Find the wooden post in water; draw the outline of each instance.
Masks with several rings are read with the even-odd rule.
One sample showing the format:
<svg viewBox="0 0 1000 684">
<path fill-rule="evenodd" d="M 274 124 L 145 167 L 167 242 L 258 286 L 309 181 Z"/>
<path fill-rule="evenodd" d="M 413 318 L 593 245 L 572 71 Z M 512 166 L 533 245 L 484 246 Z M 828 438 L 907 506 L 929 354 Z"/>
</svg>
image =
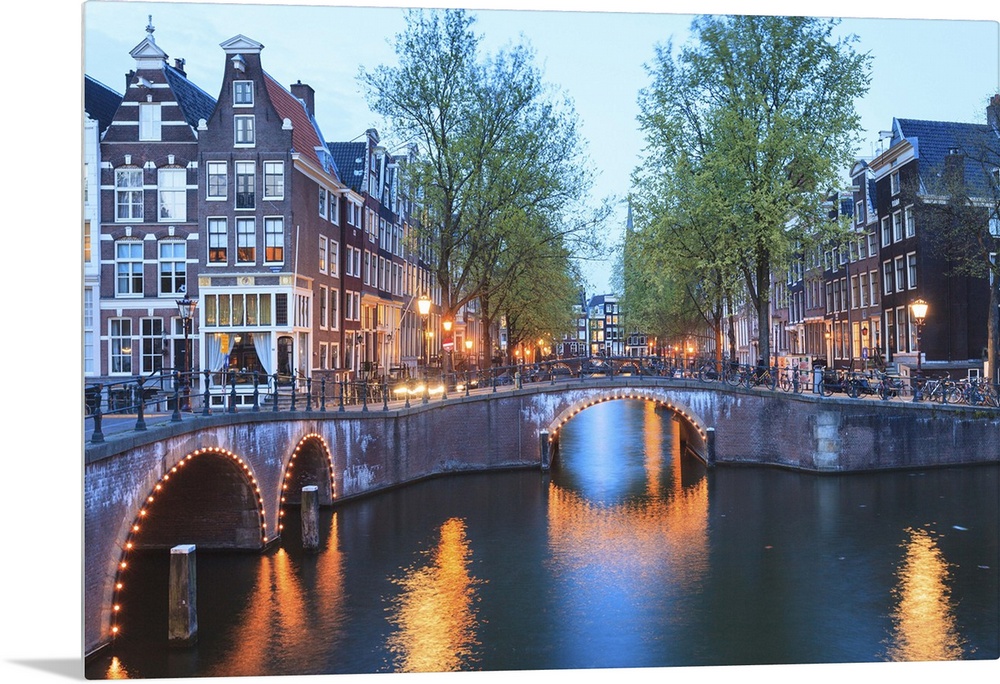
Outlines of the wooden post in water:
<svg viewBox="0 0 1000 684">
<path fill-rule="evenodd" d="M 716 436 L 714 427 L 707 427 L 706 431 L 707 453 L 706 458 L 708 467 L 714 467 L 716 460 Z"/>
<path fill-rule="evenodd" d="M 196 598 L 197 590 L 195 544 L 174 546 L 170 552 L 169 575 L 169 594 L 168 641 L 170 646 L 184 647 L 193 645 L 197 642 L 198 628 Z"/>
<path fill-rule="evenodd" d="M 318 551 L 319 543 L 318 500 L 318 487 L 314 485 L 310 485 L 302 487 L 301 506 L 301 524 L 303 549 L 311 551 Z"/>
<path fill-rule="evenodd" d="M 549 439 L 549 432 L 544 430 L 539 433 L 541 469 L 544 471 L 548 471 L 551 465 L 550 458 L 550 449 L 551 445 Z"/>
</svg>

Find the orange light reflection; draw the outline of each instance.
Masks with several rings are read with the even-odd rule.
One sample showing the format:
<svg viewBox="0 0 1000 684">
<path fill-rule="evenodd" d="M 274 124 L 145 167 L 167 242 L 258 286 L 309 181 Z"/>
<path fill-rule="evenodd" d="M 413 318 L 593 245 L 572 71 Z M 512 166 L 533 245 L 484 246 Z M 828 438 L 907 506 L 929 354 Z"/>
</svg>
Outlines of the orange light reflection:
<svg viewBox="0 0 1000 684">
<path fill-rule="evenodd" d="M 478 624 L 475 608 L 475 586 L 481 582 L 469 574 L 471 553 L 464 522 L 454 518 L 446 521 L 441 527 L 439 544 L 430 552 L 429 565 L 409 569 L 401 579 L 395 581 L 402 588 L 390 610 L 389 620 L 398 630 L 388 638 L 388 648 L 395 655 L 394 670 L 398 672 L 441 672 L 468 669 L 478 644 L 476 631 Z"/>
<path fill-rule="evenodd" d="M 948 582 L 950 569 L 935 541 L 927 531 L 908 529 L 909 540 L 903 544 L 905 555 L 896 574 L 899 582 L 894 591 L 897 605 L 891 616 L 894 628 L 887 656 L 892 661 L 935 661 L 960 659 L 963 653 L 961 641 L 957 632 Z"/>
</svg>

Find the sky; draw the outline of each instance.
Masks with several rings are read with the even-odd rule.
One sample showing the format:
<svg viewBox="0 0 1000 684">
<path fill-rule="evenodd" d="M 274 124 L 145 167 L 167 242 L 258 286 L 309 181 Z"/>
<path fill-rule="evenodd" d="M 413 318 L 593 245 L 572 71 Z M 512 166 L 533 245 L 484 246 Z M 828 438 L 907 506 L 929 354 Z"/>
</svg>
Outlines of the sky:
<svg viewBox="0 0 1000 684">
<path fill-rule="evenodd" d="M 183 58 L 189 79 L 217 98 L 226 56 L 218 44 L 239 33 L 264 44 L 262 59 L 266 71 L 286 86 L 300 79 L 315 88 L 317 119 L 328 142 L 356 140 L 370 127 L 377 127 L 390 150 L 394 146 L 392 131 L 369 110 L 357 78 L 359 70 L 396 63 L 392 39 L 406 27 L 400 2 L 380 7 L 351 7 L 342 2 L 288 4 L 90 1 L 83 5 L 84 72 L 121 93 L 124 88 L 124 74 L 135 66 L 128 52 L 144 38 L 149 14 L 155 29 L 154 38 L 171 59 Z M 554 11 L 560 7 L 586 5 L 542 1 L 536 2 L 434 3 L 468 8 L 478 19 L 473 29 L 483 37 L 483 52 L 492 52 L 514 42 L 530 45 L 547 84 L 570 98 L 580 119 L 580 130 L 596 176 L 594 197 L 612 199 L 615 210 L 604 229 L 608 239 L 615 243 L 624 232 L 631 172 L 639 162 L 644 140 L 636 122 L 639 91 L 651 82 L 645 66 L 652 60 L 656 43 L 686 44 L 693 15 L 650 12 L 655 3 L 622 0 L 610 11 Z M 878 142 L 878 131 L 890 128 L 893 117 L 972 122 L 984 121 L 985 101 L 1000 90 L 1000 53 L 997 21 L 958 10 L 950 19 L 846 18 L 837 32 L 859 36 L 858 52 L 873 52 L 872 90 L 856 105 L 864 127 L 857 154 L 871 156 Z M 610 291 L 611 261 L 584 264 L 588 295 Z M 673 2 L 678 11 L 711 11 L 713 3 Z M 773 3 L 758 3 L 761 12 Z M 891 7 L 881 17 L 893 17 Z"/>
<path fill-rule="evenodd" d="M 217 97 L 224 55 L 218 44 L 240 32 L 264 44 L 264 68 L 286 85 L 300 79 L 316 88 L 318 117 L 325 136 L 332 141 L 350 140 L 375 122 L 360 97 L 355 79 L 358 67 L 392 62 L 394 52 L 385 42 L 403 27 L 399 6 L 459 6 L 474 10 L 491 49 L 523 33 L 536 50 L 547 81 L 572 96 L 598 177 L 596 195 L 624 197 L 643 142 L 635 124 L 638 91 L 649 83 L 644 67 L 658 41 L 686 42 L 691 16 L 663 14 L 663 2 L 624 0 L 599 5 L 600 12 L 542 12 L 595 7 L 585 0 L 480 0 L 476 2 L 356 0 L 380 8 L 377 23 L 360 23 L 361 10 L 346 10 L 344 0 L 300 1 L 298 5 L 337 5 L 335 10 L 294 11 L 282 3 L 260 8 L 257 0 L 200 7 L 191 3 L 87 2 L 76 0 L 39 0 L 17 4 L 0 25 L 0 62 L 5 66 L 5 107 L 0 108 L 5 136 L 5 268 L 1 270 L 8 333 L 0 336 L 6 371 L 0 403 L 7 418 L 0 481 L 7 549 L 5 572 L 7 628 L 0 643 L 0 675 L 13 682 L 80 680 L 81 489 L 81 420 L 73 392 L 80 388 L 80 257 L 82 72 L 122 92 L 125 73 L 135 65 L 128 52 L 143 39 L 148 14 L 153 14 L 156 41 L 172 58 L 185 58 L 190 78 Z M 871 93 L 856 104 L 864 124 L 867 155 L 894 117 L 980 122 L 988 95 L 1000 91 L 999 3 L 963 0 L 918 7 L 912 0 L 840 0 L 835 6 L 838 16 L 864 18 L 843 22 L 875 56 Z M 845 678 L 884 679 L 885 670 L 877 666 L 843 665 L 832 667 L 670 669 L 673 681 L 696 682 L 737 679 L 747 682 L 842 682 Z M 794 14 L 803 10 L 802 0 L 673 0 L 672 12 Z M 995 681 L 998 662 L 890 665 L 894 677 L 933 676 L 960 681 Z M 386 681 L 379 677 L 223 678 L 213 682 L 276 684 L 280 681 Z M 622 679 L 624 673 L 545 672 L 545 681 L 572 682 Z M 628 682 L 663 681 L 663 670 L 628 670 Z M 607 290 L 610 267 L 589 269 L 595 292 Z M 607 228 L 610 237 L 620 237 L 625 224 L 624 202 Z M 450 681 L 506 681 L 504 672 L 446 679 Z M 405 681 L 440 681 L 443 677 L 413 675 Z"/>
</svg>

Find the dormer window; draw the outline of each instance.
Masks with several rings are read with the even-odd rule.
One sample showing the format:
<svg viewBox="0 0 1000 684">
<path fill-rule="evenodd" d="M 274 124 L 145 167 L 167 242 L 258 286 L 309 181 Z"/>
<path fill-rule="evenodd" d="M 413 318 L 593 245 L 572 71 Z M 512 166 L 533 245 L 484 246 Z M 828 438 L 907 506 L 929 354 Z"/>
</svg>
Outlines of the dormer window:
<svg viewBox="0 0 1000 684">
<path fill-rule="evenodd" d="M 253 81 L 247 80 L 238 80 L 233 82 L 233 102 L 234 106 L 252 106 L 254 103 L 254 98 Z"/>
</svg>

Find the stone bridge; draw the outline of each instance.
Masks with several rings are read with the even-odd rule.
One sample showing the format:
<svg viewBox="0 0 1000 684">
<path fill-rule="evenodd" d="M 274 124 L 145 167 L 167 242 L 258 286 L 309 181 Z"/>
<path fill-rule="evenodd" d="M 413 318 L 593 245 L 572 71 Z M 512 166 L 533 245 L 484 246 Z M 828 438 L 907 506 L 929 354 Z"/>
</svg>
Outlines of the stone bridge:
<svg viewBox="0 0 1000 684">
<path fill-rule="evenodd" d="M 559 431 L 578 413 L 599 402 L 626 399 L 653 401 L 679 421 L 682 448 L 710 464 L 757 463 L 822 472 L 833 472 L 1000 462 L 1000 412 L 948 406 L 790 394 L 679 379 L 615 376 L 472 391 L 469 395 L 404 406 L 401 401 L 368 410 L 222 413 L 175 422 L 149 420 L 148 430 L 121 433 L 85 449 L 85 650 L 90 653 L 110 642 L 118 631 L 120 616 L 129 610 L 129 560 L 134 551 L 194 543 L 200 548 L 261 550 L 279 541 L 285 510 L 298 503 L 303 485 L 317 485 L 321 504 L 329 505 L 428 477 L 461 471 L 532 467 L 546 469 L 558 461 Z"/>
</svg>

